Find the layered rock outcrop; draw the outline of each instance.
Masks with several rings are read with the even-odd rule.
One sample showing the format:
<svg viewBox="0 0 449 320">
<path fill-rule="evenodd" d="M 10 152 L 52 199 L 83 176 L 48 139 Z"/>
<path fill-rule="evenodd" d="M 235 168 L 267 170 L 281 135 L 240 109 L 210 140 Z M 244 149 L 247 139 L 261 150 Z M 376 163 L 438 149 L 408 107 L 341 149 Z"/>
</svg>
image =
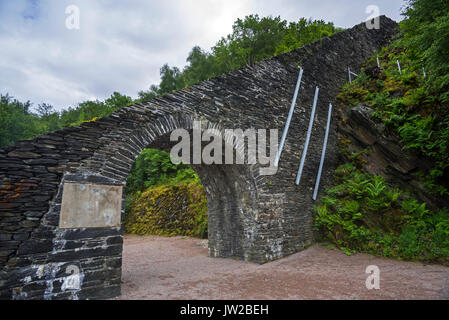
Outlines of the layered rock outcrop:
<svg viewBox="0 0 449 320">
<path fill-rule="evenodd" d="M 418 174 L 421 172 L 427 172 L 432 169 L 433 165 L 432 161 L 421 156 L 411 150 L 404 149 L 401 143 L 399 136 L 390 130 L 382 123 L 373 116 L 374 110 L 366 105 L 361 104 L 352 108 L 345 106 L 339 106 L 338 138 L 343 151 L 342 155 L 348 160 L 351 156 L 358 155 L 361 165 L 368 173 L 382 176 L 391 182 L 414 195 L 419 200 L 427 203 L 429 208 L 435 209 L 445 207 L 449 207 L 449 199 L 429 193 L 424 186 Z"/>
</svg>

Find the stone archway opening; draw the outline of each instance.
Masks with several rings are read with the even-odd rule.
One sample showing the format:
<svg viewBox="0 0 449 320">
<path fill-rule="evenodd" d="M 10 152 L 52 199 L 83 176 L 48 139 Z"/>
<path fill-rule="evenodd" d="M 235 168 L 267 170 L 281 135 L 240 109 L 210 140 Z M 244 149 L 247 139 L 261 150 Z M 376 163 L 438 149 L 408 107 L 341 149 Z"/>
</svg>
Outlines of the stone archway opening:
<svg viewBox="0 0 449 320">
<path fill-rule="evenodd" d="M 182 170 L 188 168 L 193 171 L 200 181 L 199 183 L 203 188 L 207 203 L 207 256 L 217 258 L 232 258 L 242 260 L 251 260 L 251 239 L 253 235 L 254 219 L 256 192 L 256 185 L 252 172 L 248 165 L 222 164 L 203 164 L 182 165 Z M 159 286 L 162 278 L 176 276 L 176 265 L 185 261 L 182 255 L 177 256 L 175 252 L 179 252 L 180 239 L 172 239 L 157 237 L 136 237 L 128 234 L 132 226 L 129 214 L 135 215 L 146 214 L 144 205 L 140 203 L 131 210 L 125 205 L 123 224 L 124 238 L 122 256 L 122 293 L 128 295 L 133 287 L 138 286 L 139 290 L 154 285 Z M 173 218 L 182 216 L 179 211 L 185 198 L 186 187 L 179 186 L 179 197 L 173 197 L 165 192 L 166 199 L 160 198 L 155 201 L 151 197 L 161 191 L 170 193 L 170 188 L 159 188 L 154 192 L 150 189 L 147 194 L 143 194 L 141 201 L 148 201 L 150 205 L 160 206 L 159 201 L 166 201 L 166 206 L 171 206 L 173 201 L 177 203 L 173 207 L 174 212 L 164 210 L 167 215 L 173 214 Z M 150 143 L 145 145 L 145 150 L 158 150 L 158 154 L 166 157 L 163 161 L 170 161 L 169 154 L 172 149 L 178 142 L 169 141 L 173 130 L 157 137 Z M 206 249 L 200 248 L 194 249 L 201 242 L 201 247 L 206 244 L 199 239 L 194 241 L 196 246 L 182 248 L 182 252 L 193 254 L 201 250 L 201 254 L 206 256 Z M 127 192 L 132 183 L 128 176 L 124 199 L 126 205 Z M 160 256 L 164 256 L 163 261 L 168 260 L 166 268 L 161 269 Z M 136 169 L 136 163 L 140 160 L 139 156 L 131 169 L 131 175 Z M 163 224 L 158 226 L 159 230 L 168 231 Z M 190 154 L 193 158 L 193 141 L 191 141 Z M 190 138 L 194 135 L 193 129 L 188 130 Z M 166 219 L 167 224 L 172 224 L 173 219 Z M 222 139 L 224 150 L 227 143 Z"/>
<path fill-rule="evenodd" d="M 207 199 L 204 188 L 196 172 L 189 166 L 183 163 L 173 163 L 168 152 L 158 149 L 144 149 L 137 158 L 126 181 L 124 192 L 125 211 L 122 220 L 125 235 L 151 236 L 184 236 L 207 240 Z"/>
<path fill-rule="evenodd" d="M 249 208 L 254 205 L 255 195 L 255 185 L 252 174 L 246 165 L 206 164 L 190 164 L 189 166 L 185 165 L 181 167 L 183 171 L 187 166 L 199 179 L 199 183 L 203 188 L 205 196 L 207 200 L 207 235 L 209 256 L 216 257 L 244 259 L 248 259 L 247 249 L 244 244 L 245 226 L 249 224 L 248 220 Z M 145 150 L 157 150 L 167 156 L 176 142 L 170 141 L 171 131 L 159 136 L 146 146 Z M 125 204 L 125 209 L 122 214 L 126 216 L 127 212 L 126 207 L 126 191 L 124 198 Z M 122 221 L 124 221 L 124 230 L 126 233 L 127 219 L 122 217 Z M 191 137 L 192 135 L 192 130 L 188 130 Z M 164 161 L 169 161 L 169 159 L 164 159 Z M 127 190 L 128 186 L 124 188 Z M 183 192 L 186 190 L 179 190 Z"/>
</svg>

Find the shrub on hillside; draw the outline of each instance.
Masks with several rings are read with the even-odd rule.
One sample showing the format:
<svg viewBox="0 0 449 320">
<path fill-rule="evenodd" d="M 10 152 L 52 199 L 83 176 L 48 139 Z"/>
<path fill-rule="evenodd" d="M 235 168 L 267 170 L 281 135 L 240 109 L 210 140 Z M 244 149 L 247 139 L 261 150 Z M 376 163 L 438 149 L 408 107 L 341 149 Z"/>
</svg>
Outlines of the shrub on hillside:
<svg viewBox="0 0 449 320">
<path fill-rule="evenodd" d="M 203 238 L 207 238 L 207 201 L 203 186 L 198 182 L 184 183 L 170 185 L 162 185 L 148 189 L 136 196 L 130 207 L 124 221 L 125 231 L 132 234 L 143 235 L 184 236 L 190 236 Z"/>
</svg>

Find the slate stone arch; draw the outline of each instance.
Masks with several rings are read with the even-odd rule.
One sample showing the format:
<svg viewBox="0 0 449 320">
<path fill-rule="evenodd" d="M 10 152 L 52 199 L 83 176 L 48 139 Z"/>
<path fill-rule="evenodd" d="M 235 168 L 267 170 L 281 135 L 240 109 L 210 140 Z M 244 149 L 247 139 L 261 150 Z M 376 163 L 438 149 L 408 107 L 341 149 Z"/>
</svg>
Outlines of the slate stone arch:
<svg viewBox="0 0 449 320">
<path fill-rule="evenodd" d="M 197 173 L 205 188 L 208 201 L 209 242 L 209 254 L 213 257 L 232 257 L 249 260 L 251 244 L 243 239 L 246 229 L 254 224 L 257 214 L 257 182 L 254 177 L 258 175 L 259 165 L 216 165 L 192 164 L 191 166 Z M 201 122 L 202 130 L 213 129 L 223 134 L 225 127 L 198 115 L 179 112 L 162 115 L 145 123 L 140 127 L 127 134 L 120 135 L 118 139 L 114 139 L 118 132 L 105 135 L 101 140 L 109 141 L 94 152 L 93 156 L 83 161 L 79 169 L 81 174 L 75 176 L 84 176 L 87 180 L 91 179 L 91 175 L 107 179 L 117 184 L 125 185 L 127 177 L 135 160 L 144 148 L 160 149 L 168 152 L 175 143 L 170 141 L 169 137 L 172 131 L 178 129 L 193 130 L 194 121 Z M 226 145 L 227 141 L 223 139 L 222 144 Z M 70 173 L 69 177 L 73 177 L 73 173 Z M 79 178 L 74 180 L 79 182 Z"/>
<path fill-rule="evenodd" d="M 397 23 L 385 17 L 380 18 L 380 29 L 368 29 L 362 24 L 303 47 L 157 98 L 149 102 L 126 107 L 105 118 L 46 134 L 29 141 L 19 141 L 0 150 L 0 299 L 67 299 L 106 298 L 120 295 L 122 239 L 122 227 L 116 226 L 89 228 L 60 228 L 62 198 L 65 184 L 96 185 L 110 186 L 111 191 L 122 186 L 135 159 L 142 149 L 152 145 L 162 148 L 164 137 L 176 128 L 191 128 L 192 119 L 202 119 L 207 125 L 230 129 L 283 129 L 298 75 L 298 64 L 304 68 L 304 75 L 298 101 L 277 174 L 272 176 L 261 176 L 257 166 L 203 166 L 195 167 L 208 191 L 211 212 L 211 256 L 235 257 L 262 264 L 288 255 L 303 249 L 313 242 L 312 217 L 314 203 L 311 198 L 320 156 L 329 103 L 333 103 L 342 85 L 347 82 L 347 66 L 357 72 L 366 58 L 390 42 L 396 31 Z M 300 187 L 294 183 L 309 120 L 315 86 L 320 86 L 320 96 L 306 164 Z M 333 170 L 338 162 L 336 127 L 333 122 L 329 138 L 329 145 L 322 180 L 322 190 L 331 182 Z M 78 279 L 79 287 L 73 286 L 70 270 L 79 270 Z M 335 110 L 333 117 L 339 116 Z"/>
</svg>

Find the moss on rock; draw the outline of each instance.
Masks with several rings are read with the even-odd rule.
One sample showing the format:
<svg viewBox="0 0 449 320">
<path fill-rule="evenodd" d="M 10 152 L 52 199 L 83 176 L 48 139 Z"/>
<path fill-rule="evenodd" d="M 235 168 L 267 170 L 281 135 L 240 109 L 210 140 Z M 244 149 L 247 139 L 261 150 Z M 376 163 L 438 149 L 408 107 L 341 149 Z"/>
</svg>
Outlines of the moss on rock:
<svg viewBox="0 0 449 320">
<path fill-rule="evenodd" d="M 142 235 L 186 236 L 200 237 L 203 238 L 207 237 L 207 201 L 203 186 L 199 183 L 191 183 L 185 184 L 182 183 L 174 185 L 164 185 L 148 189 L 139 195 L 131 205 L 125 219 L 124 226 L 127 233 Z"/>
</svg>

